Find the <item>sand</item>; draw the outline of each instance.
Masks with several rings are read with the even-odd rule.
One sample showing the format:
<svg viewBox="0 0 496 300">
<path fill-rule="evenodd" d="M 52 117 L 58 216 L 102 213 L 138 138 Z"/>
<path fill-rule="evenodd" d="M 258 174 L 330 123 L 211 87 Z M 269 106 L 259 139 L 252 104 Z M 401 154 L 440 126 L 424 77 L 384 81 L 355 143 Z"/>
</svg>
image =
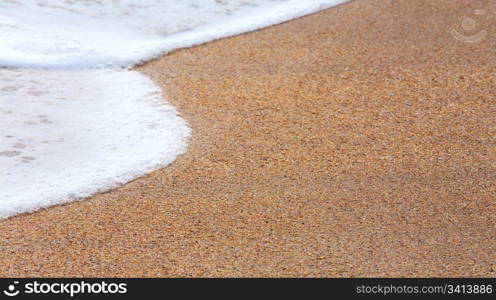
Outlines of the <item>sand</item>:
<svg viewBox="0 0 496 300">
<path fill-rule="evenodd" d="M 137 68 L 162 87 L 166 96 L 195 130 L 188 152 L 169 166 L 115 190 L 84 200 L 0 221 L 0 276 L 271 276 L 496 276 L 496 107 L 495 92 L 496 6 L 493 1 L 415 0 L 360 0 L 274 27 L 172 53 Z M 471 43 L 456 40 L 451 30 L 468 36 L 483 30 L 487 33 Z M 471 25 L 468 16 L 477 22 Z"/>
</svg>

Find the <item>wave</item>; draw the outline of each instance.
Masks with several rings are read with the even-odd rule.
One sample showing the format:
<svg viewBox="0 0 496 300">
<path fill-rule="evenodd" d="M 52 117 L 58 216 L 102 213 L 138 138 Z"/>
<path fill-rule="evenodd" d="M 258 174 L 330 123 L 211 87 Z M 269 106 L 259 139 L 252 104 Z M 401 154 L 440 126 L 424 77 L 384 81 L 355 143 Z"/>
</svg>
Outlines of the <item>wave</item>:
<svg viewBox="0 0 496 300">
<path fill-rule="evenodd" d="M 205 1 L 183 0 L 65 0 L 7 0 L 0 3 L 0 129 L 0 217 L 7 217 L 82 198 L 113 188 L 169 164 L 186 151 L 191 130 L 175 109 L 162 98 L 161 92 L 150 79 L 137 72 L 129 70 L 131 66 L 176 49 L 195 45 L 257 29 L 285 21 L 342 3 L 348 0 L 219 0 Z"/>
</svg>

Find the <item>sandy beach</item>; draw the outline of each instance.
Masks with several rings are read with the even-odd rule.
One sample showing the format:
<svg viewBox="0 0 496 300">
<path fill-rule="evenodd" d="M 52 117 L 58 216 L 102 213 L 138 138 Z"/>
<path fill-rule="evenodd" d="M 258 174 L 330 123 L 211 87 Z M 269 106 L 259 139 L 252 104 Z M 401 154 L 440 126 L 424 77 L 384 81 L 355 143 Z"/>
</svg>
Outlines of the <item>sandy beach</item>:
<svg viewBox="0 0 496 300">
<path fill-rule="evenodd" d="M 164 95 L 190 124 L 194 132 L 188 151 L 171 165 L 112 191 L 87 199 L 0 221 L 0 276 L 175 277 L 203 276 L 212 277 L 317 277 L 322 276 L 459 277 L 496 277 L 496 22 L 496 3 L 492 1 L 446 0 L 359 0 L 266 29 L 174 52 L 136 68 L 149 76 L 164 90 Z"/>
</svg>

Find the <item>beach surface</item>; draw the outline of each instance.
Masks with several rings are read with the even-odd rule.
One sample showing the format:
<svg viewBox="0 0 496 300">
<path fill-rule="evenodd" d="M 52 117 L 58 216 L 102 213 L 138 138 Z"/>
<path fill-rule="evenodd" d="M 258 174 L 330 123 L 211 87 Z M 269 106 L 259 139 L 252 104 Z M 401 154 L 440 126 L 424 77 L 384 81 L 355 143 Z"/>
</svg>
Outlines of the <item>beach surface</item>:
<svg viewBox="0 0 496 300">
<path fill-rule="evenodd" d="M 0 221 L 0 276 L 119 276 L 123 277 L 158 276 L 338 276 L 427 276 L 496 277 L 496 60 L 496 4 L 492 1 L 359 0 L 284 24 L 168 54 L 136 68 L 151 77 L 194 130 L 188 151 L 168 167 L 150 174 L 120 188 L 82 201 L 66 204 Z"/>
</svg>

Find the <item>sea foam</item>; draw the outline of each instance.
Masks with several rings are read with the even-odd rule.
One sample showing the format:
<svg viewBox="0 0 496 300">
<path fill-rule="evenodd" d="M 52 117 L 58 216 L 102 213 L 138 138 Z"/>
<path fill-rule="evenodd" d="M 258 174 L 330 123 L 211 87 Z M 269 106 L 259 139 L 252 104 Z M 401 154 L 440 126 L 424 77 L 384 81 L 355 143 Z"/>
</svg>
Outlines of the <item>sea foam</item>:
<svg viewBox="0 0 496 300">
<path fill-rule="evenodd" d="M 10 0 L 0 2 L 0 218 L 82 198 L 110 189 L 171 163 L 179 155 L 185 152 L 191 130 L 175 109 L 162 98 L 161 92 L 148 78 L 127 68 L 135 64 L 179 48 L 188 47 L 282 22 L 342 3 L 348 0 L 156 0 L 117 0 L 113 1 L 93 0 Z"/>
<path fill-rule="evenodd" d="M 0 65 L 4 66 L 51 67 L 92 67 L 129 66 L 175 49 L 192 46 L 220 38 L 254 30 L 285 21 L 348 1 L 348 0 L 153 0 L 119 0 L 115 1 L 65 0 L 8 0 L 0 3 L 0 26 L 2 42 L 0 44 Z"/>
</svg>

